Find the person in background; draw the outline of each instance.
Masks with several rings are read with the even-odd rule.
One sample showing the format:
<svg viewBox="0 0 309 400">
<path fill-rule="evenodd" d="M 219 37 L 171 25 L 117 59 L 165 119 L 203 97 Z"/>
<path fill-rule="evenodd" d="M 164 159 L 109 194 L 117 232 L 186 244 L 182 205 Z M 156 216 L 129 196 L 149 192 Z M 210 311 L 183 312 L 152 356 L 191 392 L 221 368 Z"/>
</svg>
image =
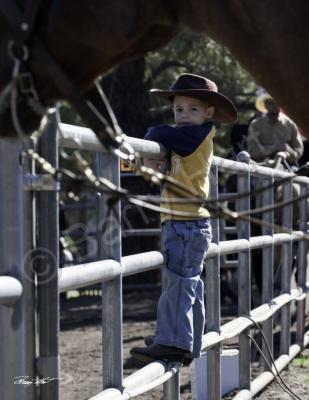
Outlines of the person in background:
<svg viewBox="0 0 309 400">
<path fill-rule="evenodd" d="M 173 186 L 164 184 L 161 193 L 161 198 L 167 200 L 160 205 L 167 210 L 161 214 L 162 232 L 162 250 L 165 257 L 162 279 L 162 290 L 157 309 L 157 325 L 154 343 L 147 347 L 134 347 L 130 352 L 133 357 L 143 362 L 150 362 L 154 360 L 163 360 L 169 362 L 182 362 L 190 354 L 192 358 L 200 356 L 205 320 L 204 297 L 204 286 L 201 277 L 204 261 L 211 239 L 210 215 L 204 204 L 209 192 L 209 175 L 213 151 L 213 138 L 215 133 L 214 122 L 234 122 L 237 118 L 237 112 L 232 102 L 217 90 L 216 84 L 207 78 L 187 73 L 178 76 L 169 90 L 152 89 L 151 93 L 171 101 L 176 125 L 162 125 L 150 128 L 144 138 L 161 143 L 170 151 L 170 168 L 167 174 L 192 192 L 190 194 L 177 190 Z M 174 197 L 183 199 L 194 197 L 201 199 L 199 203 L 188 200 L 184 202 L 176 202 Z M 153 161 L 145 159 L 143 163 L 147 166 L 154 166 Z"/>
<path fill-rule="evenodd" d="M 285 160 L 291 165 L 295 164 L 302 155 L 304 148 L 301 135 L 295 123 L 281 111 L 279 106 L 275 100 L 267 93 L 263 93 L 256 98 L 256 109 L 263 114 L 253 120 L 249 125 L 247 143 L 247 148 L 253 160 L 257 162 L 265 161 L 268 159 L 278 159 Z"/>
</svg>

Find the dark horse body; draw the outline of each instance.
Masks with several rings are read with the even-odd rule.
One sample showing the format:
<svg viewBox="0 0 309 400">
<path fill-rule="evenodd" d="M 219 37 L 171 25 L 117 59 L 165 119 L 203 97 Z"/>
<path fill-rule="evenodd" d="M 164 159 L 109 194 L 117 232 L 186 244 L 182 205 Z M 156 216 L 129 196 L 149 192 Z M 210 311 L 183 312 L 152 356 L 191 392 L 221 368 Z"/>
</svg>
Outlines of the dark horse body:
<svg viewBox="0 0 309 400">
<path fill-rule="evenodd" d="M 38 17 L 35 33 L 45 44 L 47 49 L 83 92 L 89 87 L 94 78 L 109 71 L 113 67 L 121 62 L 142 54 L 165 44 L 182 29 L 203 32 L 227 47 L 241 63 L 278 101 L 282 107 L 300 126 L 305 136 L 309 137 L 309 116 L 307 99 L 309 84 L 309 40 L 307 22 L 309 14 L 309 3 L 304 0 L 263 0 L 259 1 L 243 0 L 173 0 L 156 1 L 138 0 L 90 0 L 86 2 L 81 0 L 43 1 L 41 12 Z M 31 49 L 31 41 L 29 67 L 33 74 L 39 93 L 44 105 L 50 105 L 57 99 L 63 97 L 55 85 L 35 48 Z M 10 37 L 10 29 L 0 13 L 0 92 L 10 80 L 12 64 L 7 55 L 7 42 Z M 8 110 L 0 109 L 0 136 L 10 134 L 5 114 Z"/>
</svg>

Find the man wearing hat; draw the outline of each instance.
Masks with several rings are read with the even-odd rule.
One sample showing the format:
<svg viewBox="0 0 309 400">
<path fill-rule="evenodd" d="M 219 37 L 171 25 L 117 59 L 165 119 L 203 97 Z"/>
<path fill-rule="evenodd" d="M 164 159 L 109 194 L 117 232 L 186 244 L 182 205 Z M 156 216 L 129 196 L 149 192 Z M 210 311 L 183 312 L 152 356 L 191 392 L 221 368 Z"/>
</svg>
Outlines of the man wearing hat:
<svg viewBox="0 0 309 400">
<path fill-rule="evenodd" d="M 237 112 L 231 101 L 218 91 L 215 83 L 208 79 L 197 75 L 185 73 L 178 76 L 169 90 L 152 89 L 151 93 L 170 102 L 173 110 L 176 126 L 164 125 L 150 128 L 144 138 L 161 143 L 171 151 L 169 177 L 179 182 L 178 186 L 167 184 L 163 186 L 161 196 L 162 202 L 161 207 L 165 209 L 161 215 L 162 229 L 162 249 L 165 256 L 165 266 L 163 270 L 163 290 L 158 303 L 156 336 L 153 344 L 147 347 L 136 347 L 131 350 L 132 356 L 144 362 L 158 360 L 183 362 L 185 357 L 200 357 L 205 318 L 203 282 L 200 277 L 207 250 L 211 241 L 210 215 L 204 204 L 209 192 L 209 174 L 213 151 L 214 121 L 231 123 L 237 119 Z"/>
<path fill-rule="evenodd" d="M 256 108 L 263 114 L 251 122 L 248 132 L 247 144 L 248 151 L 254 161 L 263 161 L 267 159 L 275 159 L 279 157 L 286 160 L 290 163 L 294 163 L 300 158 L 303 153 L 303 144 L 302 139 L 297 127 L 293 121 L 280 111 L 280 108 L 273 98 L 268 93 L 263 93 L 256 98 Z"/>
</svg>

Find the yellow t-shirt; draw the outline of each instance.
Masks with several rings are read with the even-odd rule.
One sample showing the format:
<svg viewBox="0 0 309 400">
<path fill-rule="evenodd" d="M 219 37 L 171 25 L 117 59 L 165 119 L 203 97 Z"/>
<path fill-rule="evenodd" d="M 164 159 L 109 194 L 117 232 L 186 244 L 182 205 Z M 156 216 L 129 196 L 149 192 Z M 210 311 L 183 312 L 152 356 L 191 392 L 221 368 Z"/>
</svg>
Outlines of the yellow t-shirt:
<svg viewBox="0 0 309 400">
<path fill-rule="evenodd" d="M 189 216 L 179 216 L 167 213 L 161 213 L 161 222 L 168 220 L 188 220 L 206 218 L 210 216 L 209 212 L 202 204 L 202 202 L 196 203 L 190 202 L 189 198 L 197 195 L 206 200 L 209 193 L 209 174 L 212 160 L 213 150 L 213 138 L 215 134 L 215 127 L 212 127 L 211 131 L 194 152 L 184 158 L 172 151 L 171 156 L 171 167 L 168 176 L 176 180 L 194 193 L 192 195 L 181 189 L 175 189 L 173 185 L 164 183 L 161 193 L 161 197 L 170 200 L 166 203 L 161 202 L 161 207 L 173 211 L 179 211 L 193 214 Z M 189 199 L 183 203 L 172 202 L 174 198 Z"/>
</svg>

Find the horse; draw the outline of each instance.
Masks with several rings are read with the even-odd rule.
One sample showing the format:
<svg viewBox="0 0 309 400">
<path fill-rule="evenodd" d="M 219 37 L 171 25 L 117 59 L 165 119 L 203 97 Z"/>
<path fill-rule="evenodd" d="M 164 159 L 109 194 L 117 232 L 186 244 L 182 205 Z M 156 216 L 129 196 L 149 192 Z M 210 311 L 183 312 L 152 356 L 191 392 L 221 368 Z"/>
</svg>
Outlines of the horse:
<svg viewBox="0 0 309 400">
<path fill-rule="evenodd" d="M 12 79 L 12 72 L 18 51 L 22 53 L 21 57 L 26 59 L 23 64 L 30 73 L 42 106 L 46 108 L 54 104 L 58 99 L 73 99 L 77 91 L 84 95 L 96 77 L 106 74 L 114 67 L 120 63 L 141 55 L 164 45 L 182 30 L 189 30 L 207 34 L 215 40 L 228 48 L 244 67 L 249 71 L 259 84 L 266 88 L 286 112 L 299 126 L 305 136 L 309 137 L 309 114 L 307 110 L 307 89 L 309 85 L 308 66 L 309 68 L 308 49 L 309 45 L 307 19 L 309 12 L 309 3 L 304 0 L 289 1 L 279 0 L 254 2 L 247 0 L 169 0 L 151 2 L 146 0 L 90 0 L 86 2 L 79 0 L 48 1 L 30 0 L 23 2 L 19 0 L 0 0 L 0 137 L 17 135 L 11 121 L 9 97 L 10 93 L 8 85 Z M 23 99 L 19 99 L 18 115 L 25 132 L 29 134 L 39 126 L 41 116 L 25 105 Z M 23 38 L 21 47 L 14 51 L 8 51 L 8 44 L 17 37 Z M 64 72 L 69 81 L 62 81 L 55 70 Z M 19 18 L 11 9 L 14 5 L 20 12 Z M 31 14 L 32 3 L 35 8 Z"/>
</svg>

